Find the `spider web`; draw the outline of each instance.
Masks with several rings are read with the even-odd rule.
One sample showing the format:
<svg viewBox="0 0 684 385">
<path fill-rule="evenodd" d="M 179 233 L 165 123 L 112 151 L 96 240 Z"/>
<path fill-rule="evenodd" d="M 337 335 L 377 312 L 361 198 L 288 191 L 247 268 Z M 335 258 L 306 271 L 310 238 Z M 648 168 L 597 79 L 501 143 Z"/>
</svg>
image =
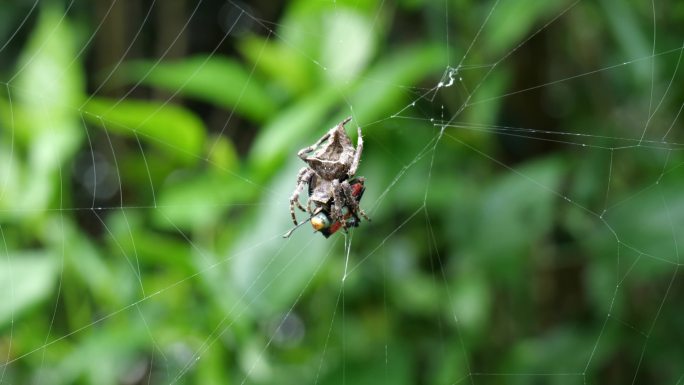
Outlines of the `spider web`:
<svg viewBox="0 0 684 385">
<path fill-rule="evenodd" d="M 139 9 L 140 24 L 122 41 L 100 41 L 121 11 L 122 1 L 99 3 L 79 37 L 73 23 L 88 6 L 73 0 L 58 8 L 30 2 L 17 6 L 0 43 L 3 71 L 0 215 L 3 258 L 0 279 L 4 300 L 0 308 L 0 383 L 308 383 L 477 384 L 500 383 L 682 383 L 684 376 L 680 311 L 679 244 L 684 223 L 684 201 L 680 198 L 682 151 L 679 116 L 684 107 L 680 68 L 684 39 L 676 35 L 681 7 L 672 2 L 536 2 L 493 0 L 464 9 L 466 2 L 428 1 L 424 13 L 439 15 L 440 24 L 430 26 L 441 43 L 436 47 L 366 47 L 386 33 L 389 41 L 402 42 L 402 30 L 385 31 L 395 6 L 380 1 L 371 6 L 332 1 L 310 6 L 326 23 L 296 23 L 302 19 L 263 15 L 256 5 L 202 1 L 175 8 L 152 0 Z M 373 221 L 327 240 L 302 228 L 285 241 L 281 236 L 289 227 L 288 201 L 300 161 L 293 155 L 347 115 L 354 117 L 347 131 L 363 128 L 366 146 L 359 173 L 368 179 L 362 205 Z M 330 85 L 298 107 L 281 103 L 267 123 L 253 117 L 272 108 L 254 96 L 255 88 L 278 73 L 296 74 L 290 63 L 318 72 Z M 240 49 L 247 58 L 231 100 L 207 97 L 225 112 L 210 114 L 205 104 L 189 102 L 191 116 L 175 107 L 193 99 L 197 80 L 221 58 Z M 224 30 L 169 80 L 158 80 L 187 38 L 201 38 L 211 22 Z M 161 36 L 149 61 L 132 61 L 150 28 L 174 13 L 181 22 Z M 104 44 L 114 47 L 100 75 L 79 79 L 79 69 Z M 248 154 L 240 154 L 223 137 L 249 142 Z M 213 122 L 214 132 L 206 138 L 191 129 Z M 320 53 L 306 44 L 317 38 L 327 43 Z M 86 86 L 90 91 L 82 98 L 68 88 Z M 293 84 L 280 84 L 265 92 L 277 94 Z M 577 20 L 601 26 L 583 30 Z M 612 37 L 585 35 L 602 31 Z"/>
</svg>

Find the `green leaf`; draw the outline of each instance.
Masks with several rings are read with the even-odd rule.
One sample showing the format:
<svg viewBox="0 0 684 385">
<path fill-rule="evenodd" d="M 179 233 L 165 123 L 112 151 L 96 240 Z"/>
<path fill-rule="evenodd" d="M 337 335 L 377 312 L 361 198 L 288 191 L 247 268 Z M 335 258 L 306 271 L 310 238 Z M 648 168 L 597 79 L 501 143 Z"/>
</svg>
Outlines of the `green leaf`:
<svg viewBox="0 0 684 385">
<path fill-rule="evenodd" d="M 350 98 L 350 102 L 354 107 L 354 115 L 357 120 L 357 124 L 361 125 L 365 122 L 376 120 L 398 111 L 401 103 L 406 101 L 408 97 L 404 87 L 397 87 L 392 85 L 400 84 L 408 86 L 417 84 L 421 80 L 432 74 L 441 73 L 445 70 L 446 57 L 443 47 L 427 45 L 422 47 L 410 47 L 399 51 L 374 65 L 369 71 L 364 78 L 373 80 L 360 82 Z"/>
<path fill-rule="evenodd" d="M 627 57 L 636 58 L 642 58 L 651 55 L 651 44 L 645 34 L 643 33 L 638 21 L 640 16 L 635 14 L 633 7 L 629 7 L 624 1 L 616 0 L 603 0 L 598 3 L 604 8 L 610 27 L 612 33 L 621 46 Z M 647 85 L 651 80 L 652 75 L 651 70 L 653 64 L 651 60 L 638 61 L 629 66 L 633 69 L 635 75 L 640 79 L 643 85 Z"/>
<path fill-rule="evenodd" d="M 18 63 L 15 75 L 10 81 L 12 87 L 8 89 L 7 103 L 3 105 L 3 119 L 9 129 L 3 132 L 3 137 L 11 131 L 11 137 L 2 138 L 14 142 L 14 159 L 7 159 L 15 169 L 5 171 L 9 174 L 2 179 L 8 182 L 3 196 L 16 210 L 37 213 L 48 206 L 57 186 L 61 165 L 72 157 L 82 140 L 84 132 L 77 108 L 83 99 L 84 79 L 75 44 L 76 37 L 70 23 L 57 8 L 47 6 L 42 11 L 34 31 L 31 35 Z M 15 151 L 24 147 L 25 151 Z"/>
<path fill-rule="evenodd" d="M 122 210 L 111 213 L 107 218 L 107 226 L 111 235 L 109 239 L 112 251 L 109 255 L 116 255 L 120 253 L 121 260 L 130 259 L 135 259 L 136 266 L 153 266 L 157 267 L 165 265 L 177 270 L 190 271 L 190 246 L 177 238 L 168 236 L 151 230 L 147 225 L 143 216 L 134 210 Z M 172 230 L 176 230 L 176 227 L 168 226 Z M 194 211 L 194 207 L 189 210 Z"/>
<path fill-rule="evenodd" d="M 4 258 L 0 258 L 0 291 L 3 295 L 3 299 L 0 303 L 0 327 L 11 321 L 17 319 L 23 311 L 51 296 L 58 273 L 57 264 L 47 253 L 41 252 L 12 254 Z"/>
<path fill-rule="evenodd" d="M 387 384 L 398 385 L 407 385 L 415 382 L 414 380 L 417 376 L 416 372 L 420 370 L 417 366 L 415 360 L 411 354 L 416 354 L 404 338 L 385 345 L 384 355 L 380 356 L 372 354 L 367 348 L 368 345 L 362 345 L 363 349 L 352 353 L 347 352 L 345 356 L 340 356 L 336 366 L 332 367 L 329 374 L 321 379 L 320 385 L 342 385 L 346 384 L 365 385 Z M 455 366 L 455 362 L 449 362 L 449 366 Z M 420 374 L 425 375 L 428 370 Z"/>
<path fill-rule="evenodd" d="M 525 267 L 518 259 L 531 251 L 535 241 L 551 229 L 553 217 L 553 204 L 557 197 L 553 192 L 558 190 L 563 171 L 563 164 L 556 159 L 550 158 L 532 163 L 518 169 L 518 172 L 508 172 L 499 177 L 483 196 L 482 205 L 477 216 L 479 220 L 474 231 L 477 236 L 472 241 L 478 259 L 492 269 L 495 274 L 502 277 L 520 278 L 511 272 Z"/>
<path fill-rule="evenodd" d="M 625 252 L 636 250 L 647 255 L 646 259 L 653 262 L 649 268 L 644 264 L 635 267 L 633 273 L 644 277 L 661 276 L 671 271 L 673 265 L 681 262 L 677 246 L 684 243 L 684 234 L 680 230 L 684 221 L 684 198 L 680 195 L 684 185 L 681 181 L 683 172 L 675 172 L 662 178 L 659 188 L 651 188 L 633 196 L 608 210 L 603 216 L 608 226 L 599 226 L 601 236 L 591 240 L 599 242 L 602 250 L 615 249 L 616 237 L 627 246 Z M 605 255 L 615 255 L 611 253 Z"/>
<path fill-rule="evenodd" d="M 236 149 L 232 141 L 228 137 L 220 135 L 222 136 L 216 136 L 211 138 L 208 153 L 209 160 L 211 164 L 216 166 L 217 169 L 226 170 L 230 170 L 237 169 L 239 165 L 239 157 Z"/>
<path fill-rule="evenodd" d="M 65 268 L 73 279 L 71 283 L 80 285 L 92 293 L 96 300 L 105 303 L 119 303 L 123 300 L 122 286 L 121 282 L 117 282 L 116 278 L 97 244 L 90 239 L 87 234 L 81 231 L 74 222 L 70 220 L 52 224 L 52 228 L 59 231 L 53 231 L 48 235 L 51 239 L 52 249 L 64 250 Z M 74 312 L 73 316 L 80 317 L 82 313 Z M 71 294 L 67 293 L 67 297 Z"/>
<path fill-rule="evenodd" d="M 277 84 L 292 94 L 298 94 L 312 87 L 315 83 L 317 76 L 311 76 L 317 74 L 319 67 L 314 64 L 309 58 L 297 50 L 292 49 L 292 47 L 257 36 L 250 36 L 241 41 L 238 48 L 243 55 L 264 73 Z"/>
<path fill-rule="evenodd" d="M 11 218 L 16 220 L 20 219 L 26 214 L 28 209 L 35 209 L 34 202 L 28 201 L 24 201 L 20 198 L 26 195 L 23 184 L 23 168 L 18 156 L 14 149 L 10 138 L 4 138 L 0 145 L 0 186 L 2 186 L 0 193 L 0 219 Z M 0 100 L 0 109 L 4 105 Z M 2 130 L 5 132 L 10 130 Z"/>
<path fill-rule="evenodd" d="M 142 140 L 146 141 L 182 161 L 189 163 L 197 161 L 202 155 L 206 132 L 203 122 L 194 114 L 185 108 L 169 104 L 154 102 L 129 100 L 119 101 L 111 99 L 92 98 L 83 108 L 85 118 L 92 123 L 99 125 L 111 132 L 122 135 L 132 137 L 138 136 Z"/>
<path fill-rule="evenodd" d="M 185 228 L 195 228 L 202 226 L 215 225 L 225 213 L 232 203 L 242 204 L 253 201 L 257 187 L 254 183 L 230 170 L 237 170 L 240 166 L 237 152 L 229 139 L 223 136 L 216 136 L 209 150 L 210 168 L 199 172 L 176 174 L 170 182 L 164 184 L 158 194 L 157 202 L 160 207 L 152 213 L 157 225 L 163 228 L 168 228 L 172 230 L 176 227 Z"/>
<path fill-rule="evenodd" d="M 551 1 L 525 0 L 520 0 L 510 1 L 499 2 L 491 17 L 485 26 L 485 35 L 483 39 L 483 46 L 488 48 L 492 53 L 501 54 L 510 50 L 513 46 L 523 41 L 530 35 L 536 32 L 538 28 L 544 25 L 547 21 L 542 19 L 548 15 L 555 17 L 561 13 L 563 8 L 568 6 L 566 1 L 555 0 Z M 490 8 L 486 7 L 488 13 Z"/>
<path fill-rule="evenodd" d="M 464 334 L 471 335 L 485 335 L 491 319 L 491 309 L 493 301 L 491 289 L 486 280 L 476 269 L 472 269 L 464 266 L 458 269 L 458 275 L 454 281 L 451 297 L 449 297 L 452 301 L 452 306 L 448 307 L 449 315 L 458 314 L 459 323 L 462 325 Z"/>
<path fill-rule="evenodd" d="M 60 384 L 82 383 L 87 384 L 116 385 L 126 381 L 126 376 L 136 375 L 136 370 L 140 362 L 139 355 L 143 349 L 145 342 L 151 338 L 148 322 L 152 322 L 154 317 L 147 315 L 143 317 L 142 312 L 135 312 L 139 317 L 132 317 L 118 324 L 111 324 L 106 328 L 95 328 L 89 333 L 83 333 L 77 345 L 70 349 L 62 352 L 58 357 L 53 357 L 53 364 L 48 372 L 49 378 L 60 379 L 49 382 Z M 98 362 L 97 366 L 91 363 Z"/>
<path fill-rule="evenodd" d="M 253 146 L 249 155 L 248 165 L 254 169 L 253 173 L 261 180 L 278 168 L 287 155 L 294 155 L 293 151 L 301 147 L 301 143 L 306 143 L 305 137 L 307 133 L 315 132 L 321 126 L 320 122 L 324 120 L 327 113 L 340 99 L 340 93 L 338 89 L 329 86 L 322 89 L 301 100 L 300 102 L 281 112 L 275 120 L 262 129 Z"/>
<path fill-rule="evenodd" d="M 269 199 L 262 202 L 253 223 L 244 223 L 242 234 L 230 251 L 226 255 L 232 256 L 229 260 L 231 270 L 230 289 L 238 292 L 252 314 L 258 314 L 263 311 L 269 313 L 285 309 L 292 304 L 297 295 L 308 283 L 322 265 L 325 259 L 343 259 L 340 237 L 329 239 L 311 231 L 311 227 L 305 226 L 294 233 L 287 240 L 281 237 L 292 225 L 286 201 L 279 199 Z M 269 188 L 274 198 L 282 198 L 290 195 L 294 187 L 292 177 L 300 165 L 297 159 L 293 159 L 286 170 L 278 176 Z M 330 246 L 337 240 L 337 247 Z"/>
<path fill-rule="evenodd" d="M 55 7 L 46 7 L 41 13 L 36 29 L 32 34 L 21 56 L 10 90 L 15 116 L 9 118 L 17 123 L 18 136 L 32 146 L 36 162 L 42 167 L 58 167 L 60 160 L 72 154 L 82 135 L 82 129 L 77 109 L 83 98 L 84 80 L 82 69 L 76 57 L 75 35 L 70 24 Z"/>
<path fill-rule="evenodd" d="M 591 355 L 593 344 L 596 338 L 593 334 L 585 334 L 573 327 L 559 326 L 532 338 L 522 339 L 511 348 L 504 360 L 503 368 L 508 372 L 518 370 L 524 373 L 538 373 L 546 370 L 550 373 L 572 373 L 578 367 L 586 366 L 586 357 Z M 520 385 L 534 383 L 529 377 L 519 376 L 511 379 L 507 384 Z M 548 384 L 566 384 L 574 382 L 566 379 L 549 379 Z M 578 373 L 572 378 L 576 381 L 582 376 Z"/>
<path fill-rule="evenodd" d="M 160 192 L 157 201 L 159 208 L 152 213 L 156 223 L 163 228 L 168 228 L 172 230 L 177 227 L 184 228 L 191 228 L 211 224 L 216 224 L 230 205 L 236 202 L 241 203 L 251 202 L 256 189 L 255 185 L 248 181 L 231 174 L 215 170 L 208 172 L 182 176 L 172 183 L 166 185 Z"/>
<path fill-rule="evenodd" d="M 370 19 L 357 12 L 342 8 L 334 12 L 326 12 L 323 16 L 323 23 L 326 27 L 321 44 L 321 62 L 326 68 L 324 74 L 328 81 L 334 84 L 341 85 L 355 79 L 366 66 L 375 52 L 376 44 Z"/>
<path fill-rule="evenodd" d="M 247 69 L 239 62 L 231 58 L 218 56 L 196 56 L 174 62 L 138 61 L 130 62 L 123 66 L 122 72 L 124 79 L 133 82 L 139 81 L 144 84 L 208 102 L 232 110 L 256 122 L 264 121 L 274 115 L 278 107 L 260 79 Z"/>
</svg>

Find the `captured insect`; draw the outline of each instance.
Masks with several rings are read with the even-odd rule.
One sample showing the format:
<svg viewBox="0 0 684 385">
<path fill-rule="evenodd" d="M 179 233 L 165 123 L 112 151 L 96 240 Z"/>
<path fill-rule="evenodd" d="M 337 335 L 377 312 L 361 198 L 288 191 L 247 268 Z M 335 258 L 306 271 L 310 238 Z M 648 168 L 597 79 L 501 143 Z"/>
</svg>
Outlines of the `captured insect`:
<svg viewBox="0 0 684 385">
<path fill-rule="evenodd" d="M 299 171 L 297 178 L 297 185 L 290 200 L 290 211 L 295 227 L 282 236 L 289 237 L 294 230 L 301 226 L 297 221 L 295 213 L 295 206 L 311 215 L 307 220 L 311 223 L 314 230 L 320 232 L 327 238 L 341 228 L 345 230 L 350 227 L 358 227 L 360 220 L 359 215 L 370 221 L 365 212 L 360 208 L 359 203 L 365 189 L 363 177 L 354 177 L 359 164 L 363 148 L 363 141 L 360 127 L 358 127 L 358 137 L 355 149 L 345 130 L 345 124 L 352 120 L 350 116 L 332 128 L 314 144 L 300 150 L 297 155 L 309 165 Z M 308 185 L 308 198 L 305 209 L 299 201 L 299 197 L 305 185 Z"/>
<path fill-rule="evenodd" d="M 330 213 L 324 207 L 320 207 L 311 218 L 310 222 L 315 231 L 319 231 L 327 238 L 342 228 L 358 227 L 360 220 L 358 214 L 361 210 L 360 208 L 356 211 L 350 210 L 348 206 L 344 206 L 342 209 L 342 219 L 335 222 L 331 222 Z M 366 178 L 360 177 L 352 179 L 349 181 L 352 191 L 352 196 L 358 205 L 365 190 L 364 182 Z"/>
</svg>

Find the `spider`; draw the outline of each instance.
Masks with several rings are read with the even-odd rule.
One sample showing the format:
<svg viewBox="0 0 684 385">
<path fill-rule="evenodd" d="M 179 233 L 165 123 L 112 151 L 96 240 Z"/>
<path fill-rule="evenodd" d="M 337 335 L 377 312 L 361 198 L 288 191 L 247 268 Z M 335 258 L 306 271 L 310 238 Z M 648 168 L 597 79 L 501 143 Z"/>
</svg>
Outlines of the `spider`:
<svg viewBox="0 0 684 385">
<path fill-rule="evenodd" d="M 301 210 L 311 214 L 311 223 L 316 231 L 321 231 L 326 237 L 335 232 L 340 227 L 345 228 L 358 226 L 358 213 L 366 219 L 370 220 L 364 211 L 360 208 L 358 203 L 362 194 L 364 179 L 360 178 L 351 179 L 355 174 L 359 164 L 363 148 L 363 143 L 360 126 L 358 129 L 358 136 L 356 150 L 345 131 L 345 124 L 351 121 L 350 116 L 332 128 L 314 144 L 300 150 L 297 155 L 309 165 L 299 171 L 297 178 L 297 185 L 290 199 L 290 211 L 294 225 L 298 226 L 295 211 L 295 206 Z M 303 207 L 299 201 L 299 196 L 305 185 L 309 185 L 307 207 Z"/>
</svg>

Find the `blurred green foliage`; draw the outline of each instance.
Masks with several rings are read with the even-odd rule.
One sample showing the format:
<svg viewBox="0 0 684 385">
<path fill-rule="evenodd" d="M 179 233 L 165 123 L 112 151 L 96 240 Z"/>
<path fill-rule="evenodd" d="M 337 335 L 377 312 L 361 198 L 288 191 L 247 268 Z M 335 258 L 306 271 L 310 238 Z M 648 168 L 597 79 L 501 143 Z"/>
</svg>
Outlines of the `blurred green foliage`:
<svg viewBox="0 0 684 385">
<path fill-rule="evenodd" d="M 674 383 L 681 382 L 684 340 L 679 245 L 684 245 L 681 137 L 677 114 L 683 95 L 679 65 L 684 8 L 673 2 L 657 3 L 655 47 L 651 5 L 635 1 L 580 2 L 517 0 L 486 1 L 292 1 L 279 4 L 188 3 L 178 19 L 163 19 L 171 7 L 154 6 L 129 15 L 135 29 L 117 17 L 127 5 L 103 2 L 0 4 L 0 184 L 0 293 L 0 383 L 99 384 L 391 384 L 518 383 L 569 384 Z M 286 241 L 281 236 L 290 226 L 288 203 L 301 162 L 294 154 L 349 114 L 363 130 L 366 146 L 359 173 L 368 179 L 362 205 L 373 219 L 347 235 L 324 238 L 303 228 Z M 132 48 L 165 39 L 154 18 L 192 41 L 182 56 L 166 57 L 181 39 L 169 39 L 162 52 L 130 55 L 128 48 L 115 53 L 117 61 L 98 68 L 97 56 L 115 47 L 115 29 L 127 28 Z M 209 53 L 199 47 L 215 23 L 226 29 L 211 36 Z"/>
</svg>

